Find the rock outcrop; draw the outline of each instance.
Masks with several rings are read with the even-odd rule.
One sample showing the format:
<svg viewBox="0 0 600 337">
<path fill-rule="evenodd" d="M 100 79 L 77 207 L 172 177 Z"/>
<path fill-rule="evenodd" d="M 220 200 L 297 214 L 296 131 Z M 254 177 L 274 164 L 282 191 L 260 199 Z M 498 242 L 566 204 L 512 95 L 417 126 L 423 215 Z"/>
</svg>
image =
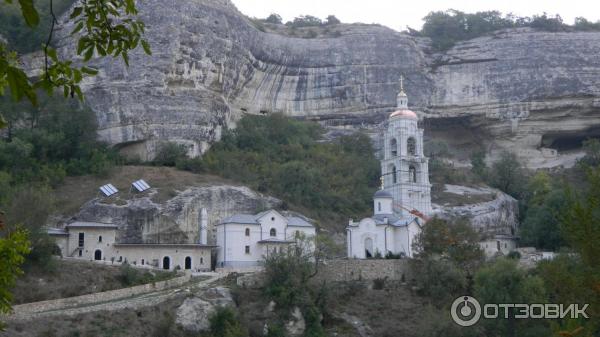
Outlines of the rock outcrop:
<svg viewBox="0 0 600 337">
<path fill-rule="evenodd" d="M 153 194 L 132 198 L 119 204 L 106 201 L 98 197 L 86 203 L 75 217 L 80 220 L 118 224 L 117 241 L 121 243 L 199 243 L 199 220 L 202 208 L 206 208 L 208 213 L 208 243 L 213 245 L 216 241 L 215 236 L 215 225 L 220 221 L 228 216 L 238 213 L 254 213 L 265 209 L 279 206 L 281 202 L 277 199 L 257 193 L 246 187 L 224 185 L 190 187 L 164 202 L 156 202 L 152 200 Z"/>
<path fill-rule="evenodd" d="M 245 113 L 283 113 L 290 116 L 316 119 L 329 126 L 376 126 L 394 106 L 400 74 L 404 75 L 410 106 L 425 118 L 425 129 L 436 127 L 449 132 L 457 126 L 469 129 L 492 155 L 502 149 L 513 148 L 532 166 L 550 166 L 572 162 L 572 156 L 565 161 L 559 156 L 566 150 L 576 150 L 584 137 L 600 135 L 600 87 L 596 80 L 600 74 L 600 33 L 589 32 L 563 33 L 540 32 L 525 28 L 499 31 L 487 36 L 460 43 L 445 53 L 432 53 L 427 38 L 417 38 L 376 25 L 339 25 L 337 37 L 306 39 L 261 32 L 227 0 L 149 0 L 138 3 L 141 17 L 147 24 L 146 36 L 152 46 L 153 56 L 146 56 L 139 51 L 132 54 L 129 68 L 111 58 L 93 62 L 100 70 L 99 75 L 86 81 L 84 89 L 88 102 L 98 117 L 100 138 L 144 159 L 152 158 L 160 141 L 173 141 L 189 145 L 190 155 L 198 155 L 219 138 L 224 128 L 231 127 Z M 63 38 L 59 44 L 72 45 L 72 39 Z M 71 27 L 65 27 L 59 35 L 65 36 Z"/>
<path fill-rule="evenodd" d="M 500 234 L 504 235 L 513 236 L 518 233 L 519 219 L 518 221 L 519 208 L 518 201 L 505 193 L 496 189 L 485 187 L 477 187 L 479 188 L 451 185 L 445 185 L 445 194 L 454 195 L 458 202 L 454 203 L 450 202 L 440 205 L 434 205 L 434 210 L 437 215 L 444 218 L 464 218 L 468 219 L 475 230 L 480 233 L 486 236 L 492 236 Z"/>
</svg>

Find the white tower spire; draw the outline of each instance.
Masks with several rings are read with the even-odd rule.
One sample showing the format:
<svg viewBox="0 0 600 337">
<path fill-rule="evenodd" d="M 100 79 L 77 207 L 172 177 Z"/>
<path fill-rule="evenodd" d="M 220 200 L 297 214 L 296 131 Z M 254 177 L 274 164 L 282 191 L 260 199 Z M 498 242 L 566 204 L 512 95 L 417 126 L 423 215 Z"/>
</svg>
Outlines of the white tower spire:
<svg viewBox="0 0 600 337">
<path fill-rule="evenodd" d="M 408 109 L 408 99 L 406 93 L 404 92 L 403 85 L 403 77 L 401 74 L 400 81 L 400 91 L 397 96 L 397 108 L 400 109 Z"/>
</svg>

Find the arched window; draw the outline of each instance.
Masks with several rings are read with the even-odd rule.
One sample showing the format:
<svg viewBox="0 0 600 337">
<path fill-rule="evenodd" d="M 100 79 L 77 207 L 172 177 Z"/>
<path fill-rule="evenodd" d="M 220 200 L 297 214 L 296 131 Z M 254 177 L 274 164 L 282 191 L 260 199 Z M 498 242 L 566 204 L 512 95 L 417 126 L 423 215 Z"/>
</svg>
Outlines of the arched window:
<svg viewBox="0 0 600 337">
<path fill-rule="evenodd" d="M 397 182 L 397 171 L 395 166 L 393 166 L 392 171 L 392 181 L 395 185 Z"/>
<path fill-rule="evenodd" d="M 184 269 L 188 270 L 192 269 L 192 261 L 190 256 L 188 256 L 185 258 L 184 265 Z"/>
<path fill-rule="evenodd" d="M 102 258 L 102 252 L 100 250 L 96 250 L 94 254 L 94 260 L 101 260 Z"/>
<path fill-rule="evenodd" d="M 250 228 L 246 228 L 245 231 L 245 236 L 250 236 Z"/>
<path fill-rule="evenodd" d="M 393 137 L 390 141 L 390 148 L 391 156 L 393 157 L 397 156 L 397 140 L 394 138 Z"/>
<path fill-rule="evenodd" d="M 101 243 L 102 241 L 102 236 L 99 236 L 98 238 L 98 242 Z"/>
<path fill-rule="evenodd" d="M 276 234 L 276 230 L 275 228 L 271 228 L 270 231 L 270 236 L 272 237 L 276 237 L 277 233 Z"/>
<path fill-rule="evenodd" d="M 410 155 L 416 155 L 416 142 L 414 138 L 413 137 L 409 137 L 407 140 L 407 153 Z"/>
<path fill-rule="evenodd" d="M 381 202 L 378 202 L 378 211 L 381 211 Z"/>
<path fill-rule="evenodd" d="M 411 165 L 409 168 L 409 182 L 411 182 L 416 183 L 417 181 L 416 171 L 415 167 Z"/>
<path fill-rule="evenodd" d="M 163 259 L 163 269 L 168 270 L 170 269 L 170 257 L 166 256 Z"/>
</svg>

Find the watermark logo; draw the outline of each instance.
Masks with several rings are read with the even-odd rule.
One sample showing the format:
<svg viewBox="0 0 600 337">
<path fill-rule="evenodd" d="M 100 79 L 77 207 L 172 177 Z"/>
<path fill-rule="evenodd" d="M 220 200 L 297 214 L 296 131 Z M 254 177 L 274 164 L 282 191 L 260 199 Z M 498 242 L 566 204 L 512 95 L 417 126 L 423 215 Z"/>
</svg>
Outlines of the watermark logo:
<svg viewBox="0 0 600 337">
<path fill-rule="evenodd" d="M 455 323 L 461 326 L 466 327 L 476 324 L 482 317 L 486 319 L 506 319 L 510 318 L 519 319 L 550 319 L 570 317 L 571 318 L 589 318 L 586 312 L 588 304 L 581 306 L 577 304 L 564 305 L 560 304 L 486 304 L 482 307 L 479 302 L 475 298 L 468 296 L 462 296 L 455 299 L 451 307 L 451 315 Z"/>
<path fill-rule="evenodd" d="M 451 315 L 455 323 L 461 326 L 467 327 L 475 324 L 479 321 L 482 312 L 480 304 L 475 298 L 468 296 L 463 296 L 456 299 L 453 303 L 451 307 Z"/>
</svg>

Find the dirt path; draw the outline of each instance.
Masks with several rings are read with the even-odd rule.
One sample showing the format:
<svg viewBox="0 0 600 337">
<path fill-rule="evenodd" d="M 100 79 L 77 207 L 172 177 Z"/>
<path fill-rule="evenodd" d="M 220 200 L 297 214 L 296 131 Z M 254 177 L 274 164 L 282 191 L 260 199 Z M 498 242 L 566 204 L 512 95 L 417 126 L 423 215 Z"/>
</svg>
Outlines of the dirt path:
<svg viewBox="0 0 600 337">
<path fill-rule="evenodd" d="M 19 313 L 17 309 L 11 316 L 6 317 L 6 321 L 25 321 L 42 317 L 54 316 L 58 315 L 63 316 L 73 316 L 85 313 L 100 311 L 112 311 L 124 309 L 135 309 L 145 307 L 154 306 L 182 292 L 195 292 L 202 289 L 207 288 L 214 282 L 226 276 L 226 274 L 211 274 L 208 279 L 193 278 L 188 282 L 182 285 L 172 288 L 155 291 L 133 296 L 102 302 L 72 306 L 44 311 L 40 311 L 33 313 Z"/>
</svg>

